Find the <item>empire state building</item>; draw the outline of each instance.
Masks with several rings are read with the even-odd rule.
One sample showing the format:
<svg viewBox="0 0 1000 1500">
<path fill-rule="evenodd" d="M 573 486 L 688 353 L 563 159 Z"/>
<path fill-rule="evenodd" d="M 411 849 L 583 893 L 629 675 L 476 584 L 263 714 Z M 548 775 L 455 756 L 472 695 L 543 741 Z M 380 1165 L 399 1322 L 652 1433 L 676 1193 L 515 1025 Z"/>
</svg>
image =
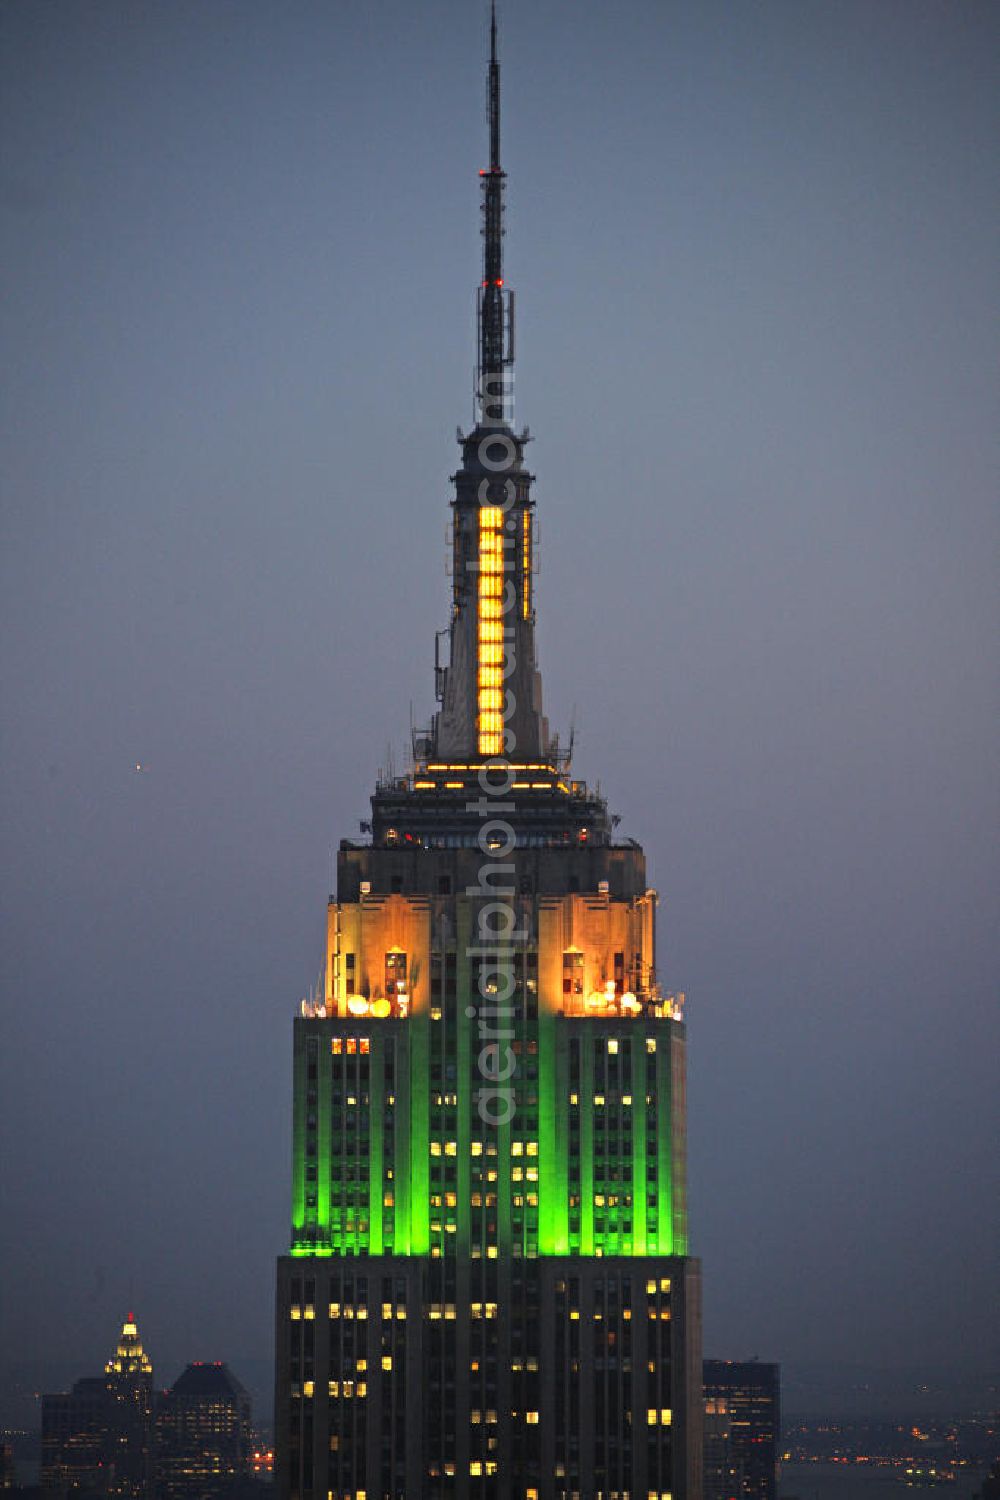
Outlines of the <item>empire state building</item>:
<svg viewBox="0 0 1000 1500">
<path fill-rule="evenodd" d="M 484 255 L 478 295 L 477 425 L 459 438 L 460 464 L 453 478 L 450 619 L 435 652 L 436 709 L 427 728 L 414 733 L 410 771 L 378 779 L 365 841 L 342 839 L 328 912 L 325 987 L 294 1022 L 292 1231 L 289 1253 L 278 1260 L 276 1365 L 277 1485 L 282 1500 L 467 1500 L 701 1500 L 700 1284 L 698 1263 L 687 1255 L 684 1025 L 681 999 L 660 989 L 655 938 L 656 899 L 638 842 L 619 837 L 605 800 L 572 774 L 569 752 L 547 728 L 535 647 L 535 508 L 525 456 L 528 433 L 512 425 L 513 295 L 503 279 L 505 173 L 500 164 L 500 92 L 494 17 L 488 75 L 489 165 L 481 172 Z"/>
</svg>

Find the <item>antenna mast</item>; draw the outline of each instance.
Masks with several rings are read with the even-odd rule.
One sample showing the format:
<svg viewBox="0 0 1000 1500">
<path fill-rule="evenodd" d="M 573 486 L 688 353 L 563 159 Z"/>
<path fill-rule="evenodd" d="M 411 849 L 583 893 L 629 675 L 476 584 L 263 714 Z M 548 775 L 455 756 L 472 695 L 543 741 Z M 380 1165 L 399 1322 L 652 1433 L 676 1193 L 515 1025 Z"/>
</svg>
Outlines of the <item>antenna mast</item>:
<svg viewBox="0 0 1000 1500">
<path fill-rule="evenodd" d="M 477 301 L 478 348 L 476 393 L 481 421 L 488 425 L 507 423 L 511 417 L 509 390 L 514 353 L 514 293 L 504 288 L 502 256 L 505 174 L 500 164 L 500 89 L 495 0 L 491 0 L 490 59 L 488 75 L 488 102 L 490 165 L 481 171 L 484 252 L 483 273 Z"/>
</svg>

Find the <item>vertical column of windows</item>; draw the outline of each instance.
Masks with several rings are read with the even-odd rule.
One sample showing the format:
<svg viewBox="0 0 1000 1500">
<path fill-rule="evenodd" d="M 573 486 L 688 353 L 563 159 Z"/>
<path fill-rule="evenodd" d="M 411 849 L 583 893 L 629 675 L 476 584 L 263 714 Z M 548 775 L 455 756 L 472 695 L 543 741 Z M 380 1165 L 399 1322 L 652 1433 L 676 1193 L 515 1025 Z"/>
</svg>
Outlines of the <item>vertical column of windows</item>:
<svg viewBox="0 0 1000 1500">
<path fill-rule="evenodd" d="M 520 1477 L 527 1482 L 539 1480 L 541 1460 L 541 1416 L 540 1335 L 542 1311 L 540 1277 L 537 1265 L 515 1267 L 510 1282 L 511 1313 L 508 1323 L 510 1339 L 510 1380 L 509 1393 Z"/>
<path fill-rule="evenodd" d="M 568 1280 L 569 1330 L 568 1411 L 567 1415 L 568 1443 L 567 1474 L 570 1492 L 580 1493 L 581 1480 L 581 1323 L 580 1276 L 571 1276 Z"/>
<path fill-rule="evenodd" d="M 646 1159 L 646 1221 L 647 1243 L 652 1251 L 659 1247 L 660 1217 L 659 1212 L 659 1102 L 656 1076 L 657 1060 L 657 1039 L 648 1035 L 645 1039 L 645 1063 L 644 1068 L 645 1090 L 644 1101 L 645 1111 Z"/>
<path fill-rule="evenodd" d="M 451 952 L 433 957 L 431 970 L 432 992 L 430 1071 L 430 1123 L 429 1142 L 430 1164 L 430 1254 L 434 1259 L 455 1251 L 458 1220 L 457 1171 L 458 1110 L 456 985 L 457 975 L 457 955 Z M 434 1004 L 435 986 L 438 1000 Z"/>
<path fill-rule="evenodd" d="M 326 1373 L 328 1413 L 328 1459 L 327 1492 L 337 1500 L 365 1489 L 367 1479 L 368 1407 L 370 1380 L 368 1277 L 345 1273 L 333 1267 L 328 1284 L 328 1337 L 329 1359 Z"/>
<path fill-rule="evenodd" d="M 396 1147 L 397 1140 L 396 1125 L 397 1117 L 396 1086 L 396 1038 L 392 1032 L 384 1036 L 381 1052 L 382 1062 L 382 1148 L 380 1169 L 382 1204 L 382 1253 L 392 1254 L 395 1246 L 396 1232 L 396 1178 L 397 1170 Z"/>
<path fill-rule="evenodd" d="M 316 1037 L 308 1037 L 306 1044 L 304 1163 L 304 1212 L 305 1240 L 313 1244 L 321 1238 L 318 1201 L 318 1156 L 319 1120 L 318 1081 L 318 1043 Z"/>
<path fill-rule="evenodd" d="M 371 1044 L 369 1036 L 337 1036 L 331 1038 L 330 1219 L 331 1244 L 341 1253 L 360 1254 L 369 1250 L 369 1220 L 371 1148 Z"/>
<path fill-rule="evenodd" d="M 608 1080 L 609 1062 L 606 1039 L 599 1036 L 592 1039 L 593 1089 L 592 1099 L 593 1133 L 593 1180 L 592 1189 L 594 1253 L 599 1256 L 606 1254 L 607 1236 L 607 1211 L 608 1181 L 611 1168 L 609 1161 L 609 1144 L 613 1124 L 614 1100 L 609 1108 L 608 1099 L 609 1084 Z"/>
<path fill-rule="evenodd" d="M 581 1245 L 581 1219 L 583 1184 L 581 1117 L 581 1038 L 574 1034 L 569 1041 L 568 1171 L 567 1175 L 569 1247 L 571 1252 L 579 1252 Z"/>
<path fill-rule="evenodd" d="M 287 1347 L 290 1402 L 289 1413 L 289 1481 L 292 1500 L 302 1500 L 302 1449 L 303 1429 L 302 1394 L 302 1312 L 303 1278 L 294 1275 L 290 1282 L 290 1322 Z"/>
<path fill-rule="evenodd" d="M 644 1192 L 641 1181 L 636 1187 L 634 1171 L 634 1138 L 636 1119 L 632 1089 L 632 1037 L 623 1035 L 618 1040 L 617 1084 L 619 1104 L 620 1141 L 617 1161 L 620 1183 L 618 1191 L 618 1253 L 624 1255 L 633 1254 L 634 1194 Z"/>
<path fill-rule="evenodd" d="M 670 1473 L 672 1464 L 671 1327 L 671 1279 L 664 1276 L 650 1276 L 645 1284 L 647 1367 L 645 1374 L 646 1400 L 645 1422 L 647 1431 L 647 1471 L 650 1476 Z"/>
<path fill-rule="evenodd" d="M 381 1278 L 381 1302 L 377 1308 L 373 1307 L 370 1322 L 377 1336 L 372 1339 L 371 1379 L 378 1382 L 380 1419 L 379 1440 L 381 1491 L 384 1495 L 404 1496 L 406 1480 L 405 1411 L 408 1311 L 406 1277 L 389 1275 Z"/>
<path fill-rule="evenodd" d="M 314 1476 L 314 1411 L 313 1400 L 315 1385 L 315 1279 L 293 1277 L 291 1282 L 290 1331 L 289 1343 L 291 1408 L 290 1413 L 290 1464 L 292 1490 L 307 1498 L 312 1492 Z"/>
<path fill-rule="evenodd" d="M 510 1251 L 516 1258 L 536 1258 L 539 1252 L 539 1031 L 537 1019 L 537 981 L 533 992 L 530 982 L 537 974 L 537 952 L 522 950 L 515 955 L 515 990 L 510 1002 L 514 1010 L 512 1050 L 516 1069 L 511 1082 L 514 1089 L 514 1114 L 511 1126 Z M 506 1253 L 508 1247 L 502 1244 L 500 1253 Z M 529 1005 L 535 1013 L 528 1017 Z"/>
<path fill-rule="evenodd" d="M 608 1350 L 609 1334 L 609 1319 L 606 1298 L 607 1289 L 604 1277 L 596 1277 L 591 1285 L 591 1301 L 589 1339 L 591 1347 L 591 1383 L 593 1406 L 593 1482 L 596 1490 L 604 1494 L 609 1486 L 609 1420 L 612 1410 L 613 1390 L 609 1390 L 610 1379 Z"/>
<path fill-rule="evenodd" d="M 554 1479 L 566 1480 L 568 1468 L 568 1454 L 569 1353 L 568 1348 L 569 1317 L 568 1284 L 566 1278 L 558 1278 L 554 1285 L 554 1372 L 553 1433 Z M 566 1488 L 556 1485 L 557 1494 L 563 1495 Z"/>
<path fill-rule="evenodd" d="M 685 1042 L 680 1036 L 673 1036 L 671 1047 L 670 1134 L 671 1144 L 671 1251 L 683 1255 L 687 1254 L 686 1151 L 686 1087 Z"/>
<path fill-rule="evenodd" d="M 477 730 L 478 750 L 481 755 L 498 755 L 503 753 L 503 712 L 504 600 L 504 512 L 499 506 L 482 506 L 479 511 L 478 578 L 478 697 Z"/>
<path fill-rule="evenodd" d="M 633 1425 L 631 1354 L 632 1280 L 615 1270 L 596 1276 L 592 1282 L 591 1335 L 594 1418 L 593 1478 L 596 1491 L 613 1494 L 631 1493 L 633 1481 Z"/>
</svg>

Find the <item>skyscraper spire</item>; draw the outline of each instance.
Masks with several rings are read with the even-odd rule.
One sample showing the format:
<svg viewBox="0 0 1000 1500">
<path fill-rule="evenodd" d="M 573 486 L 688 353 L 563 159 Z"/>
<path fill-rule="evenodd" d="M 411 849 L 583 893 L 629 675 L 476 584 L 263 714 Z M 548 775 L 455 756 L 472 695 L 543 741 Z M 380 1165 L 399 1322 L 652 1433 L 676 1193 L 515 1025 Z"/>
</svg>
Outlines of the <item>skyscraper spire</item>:
<svg viewBox="0 0 1000 1500">
<path fill-rule="evenodd" d="M 500 164 L 500 109 L 495 6 L 491 6 L 488 100 L 490 167 L 481 170 L 484 259 L 478 302 L 477 426 L 468 434 L 459 433 L 463 461 L 454 478 L 452 571 L 453 591 L 447 665 L 443 660 L 440 635 L 436 652 L 436 689 L 440 708 L 429 731 L 419 731 L 414 738 L 415 759 L 464 761 L 511 752 L 528 761 L 557 754 L 542 713 L 541 682 L 536 663 L 533 596 L 534 546 L 532 478 L 523 461 L 529 431 L 515 432 L 512 427 L 513 295 L 504 285 L 502 256 L 505 173 Z"/>
<path fill-rule="evenodd" d="M 502 254 L 505 174 L 500 164 L 500 89 L 495 2 L 491 7 L 491 47 L 488 74 L 488 102 L 490 165 L 481 171 L 484 252 L 483 272 L 478 301 L 478 329 L 477 396 L 481 419 L 488 425 L 510 421 L 509 374 L 514 352 L 514 300 L 512 292 L 504 289 Z"/>
</svg>

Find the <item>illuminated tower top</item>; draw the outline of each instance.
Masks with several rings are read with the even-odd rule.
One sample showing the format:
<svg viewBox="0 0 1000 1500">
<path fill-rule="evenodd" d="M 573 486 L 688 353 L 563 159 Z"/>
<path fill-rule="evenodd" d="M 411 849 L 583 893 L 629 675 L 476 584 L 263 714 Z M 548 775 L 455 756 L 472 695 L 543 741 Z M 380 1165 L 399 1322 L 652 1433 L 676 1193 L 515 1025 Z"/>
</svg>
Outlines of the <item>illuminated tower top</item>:
<svg viewBox="0 0 1000 1500">
<path fill-rule="evenodd" d="M 130 1379 L 152 1376 L 152 1364 L 142 1345 L 133 1312 L 129 1312 L 121 1330 L 115 1352 L 105 1365 L 106 1375 Z"/>
</svg>

